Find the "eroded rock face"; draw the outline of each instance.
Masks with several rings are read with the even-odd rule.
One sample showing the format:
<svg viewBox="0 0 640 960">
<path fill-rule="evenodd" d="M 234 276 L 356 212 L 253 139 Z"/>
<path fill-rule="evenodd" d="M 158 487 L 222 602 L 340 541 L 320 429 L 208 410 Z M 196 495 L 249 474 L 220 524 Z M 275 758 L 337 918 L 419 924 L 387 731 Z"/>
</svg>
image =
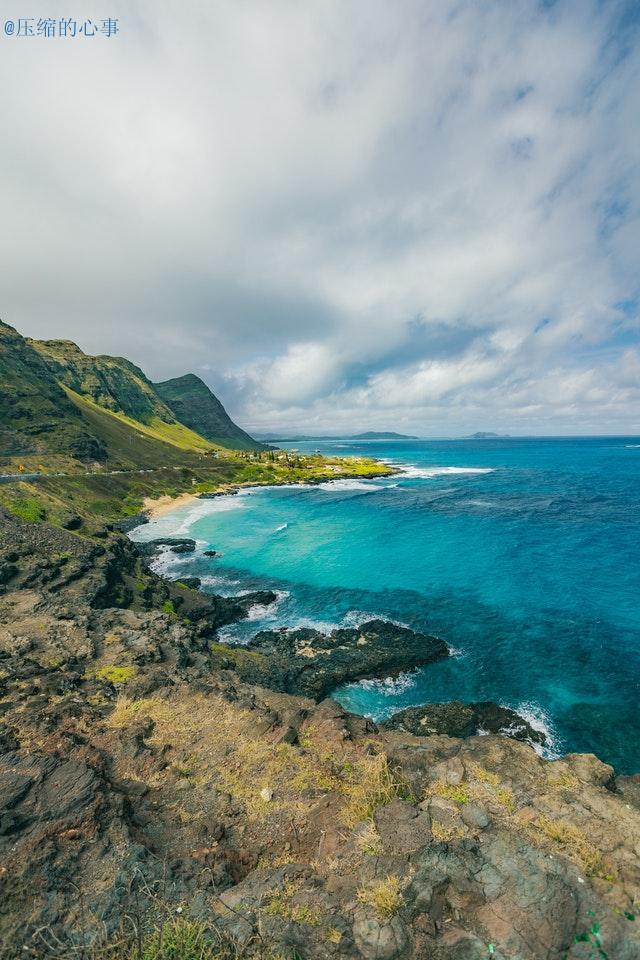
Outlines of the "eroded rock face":
<svg viewBox="0 0 640 960">
<path fill-rule="evenodd" d="M 222 650 L 212 640 L 212 622 L 251 604 L 246 597 L 211 606 L 210 597 L 150 575 L 134 550 L 111 533 L 100 544 L 69 531 L 0 526 L 0 562 L 6 589 L 0 608 L 0 955 L 71 960 L 88 944 L 113 941 L 125 916 L 147 922 L 156 916 L 196 918 L 218 942 L 230 936 L 239 955 L 255 960 L 277 953 L 309 960 L 488 960 L 585 960 L 602 948 L 611 960 L 636 960 L 640 955 L 640 922 L 634 918 L 640 893 L 640 818 L 637 777 L 614 778 L 612 768 L 590 755 L 570 755 L 553 762 L 541 759 L 527 743 L 496 735 L 472 736 L 482 713 L 481 727 L 513 721 L 491 705 L 451 705 L 449 712 L 408 714 L 419 736 L 396 721 L 379 730 L 369 720 L 346 713 L 334 700 L 313 701 L 327 688 L 363 669 L 384 673 L 414 665 L 395 652 L 404 643 L 414 656 L 445 656 L 442 644 L 378 621 L 327 636 L 304 630 L 264 634 L 250 648 Z M 285 692 L 303 688 L 311 698 Z"/>
<path fill-rule="evenodd" d="M 545 734 L 533 728 L 529 722 L 514 711 L 489 701 L 465 704 L 457 700 L 446 703 L 427 704 L 399 711 L 383 723 L 384 728 L 402 730 L 418 736 L 430 736 L 436 734 L 443 734 L 453 737 L 468 737 L 483 733 L 493 733 L 534 744 L 544 744 L 546 740 Z"/>
<path fill-rule="evenodd" d="M 442 640 L 412 631 L 408 628 L 379 619 L 370 621 L 356 628 L 337 629 L 326 635 L 309 628 L 262 631 L 245 648 L 268 659 L 249 660 L 244 667 L 247 679 L 257 682 L 262 682 L 281 690 L 321 699 L 342 683 L 364 678 L 394 676 L 402 672 L 431 663 L 448 656 L 448 647 Z"/>
</svg>

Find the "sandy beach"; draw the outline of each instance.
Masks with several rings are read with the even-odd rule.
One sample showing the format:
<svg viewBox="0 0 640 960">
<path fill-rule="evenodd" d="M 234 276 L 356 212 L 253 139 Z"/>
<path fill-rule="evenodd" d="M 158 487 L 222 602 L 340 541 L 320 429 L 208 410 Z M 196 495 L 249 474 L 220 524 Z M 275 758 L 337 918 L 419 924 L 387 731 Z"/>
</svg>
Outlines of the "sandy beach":
<svg viewBox="0 0 640 960">
<path fill-rule="evenodd" d="M 166 495 L 156 498 L 144 498 L 142 510 L 149 515 L 149 519 L 154 519 L 190 502 L 198 499 L 197 495 L 190 493 L 186 493 L 173 497 Z"/>
</svg>

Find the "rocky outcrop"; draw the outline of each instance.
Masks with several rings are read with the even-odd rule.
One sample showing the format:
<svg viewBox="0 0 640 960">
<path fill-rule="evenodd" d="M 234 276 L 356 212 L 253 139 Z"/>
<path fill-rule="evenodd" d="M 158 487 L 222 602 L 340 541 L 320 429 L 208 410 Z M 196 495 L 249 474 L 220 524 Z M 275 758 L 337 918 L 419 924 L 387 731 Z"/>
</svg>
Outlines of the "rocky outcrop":
<svg viewBox="0 0 640 960">
<path fill-rule="evenodd" d="M 161 552 L 163 547 L 168 548 L 172 553 L 181 554 L 194 552 L 196 548 L 196 541 L 190 538 L 166 537 L 168 538 L 158 538 L 151 540 L 137 543 L 137 549 L 144 557 L 152 557 Z"/>
<path fill-rule="evenodd" d="M 447 654 L 442 642 L 378 620 L 325 636 L 314 631 L 265 632 L 248 648 L 227 648 L 212 639 L 211 622 L 250 605 L 251 598 L 213 598 L 153 575 L 133 547 L 112 530 L 101 541 L 8 518 L 0 526 L 0 563 L 4 584 L 0 616 L 0 957 L 66 960 L 120 950 L 120 956 L 136 955 L 138 932 L 168 922 L 170 935 L 210 939 L 220 957 L 299 957 L 303 960 L 589 960 L 635 960 L 640 954 L 640 923 L 635 916 L 640 892 L 640 817 L 637 776 L 615 779 L 612 768 L 587 754 L 546 761 L 527 744 L 501 735 L 468 736 L 477 723 L 503 731 L 514 718 L 493 704 L 433 705 L 400 714 L 381 729 L 321 697 L 325 687 L 366 672 L 387 673 Z"/>
<path fill-rule="evenodd" d="M 389 677 L 431 663 L 448 656 L 448 647 L 442 640 L 422 634 L 384 620 L 372 620 L 356 628 L 340 628 L 326 635 L 310 628 L 286 629 L 259 632 L 245 647 L 219 650 L 220 655 L 225 654 L 244 679 L 290 693 L 321 699 L 342 683 L 368 678 Z"/>
<path fill-rule="evenodd" d="M 465 704 L 458 701 L 451 701 L 446 703 L 428 704 L 399 711 L 381 725 L 388 729 L 402 730 L 418 736 L 430 736 L 436 734 L 443 734 L 453 737 L 468 737 L 484 733 L 493 733 L 533 744 L 543 744 L 547 741 L 544 733 L 532 727 L 530 723 L 516 712 L 490 701 Z"/>
</svg>

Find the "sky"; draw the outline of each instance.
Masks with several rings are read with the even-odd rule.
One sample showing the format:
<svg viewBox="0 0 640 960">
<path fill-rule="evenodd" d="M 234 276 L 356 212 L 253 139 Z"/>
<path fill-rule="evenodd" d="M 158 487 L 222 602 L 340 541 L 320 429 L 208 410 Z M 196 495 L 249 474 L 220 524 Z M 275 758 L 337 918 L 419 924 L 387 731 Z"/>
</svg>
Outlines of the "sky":
<svg viewBox="0 0 640 960">
<path fill-rule="evenodd" d="M 4 0 L 0 17 L 0 317 L 28 336 L 73 339 L 87 352 L 126 355 L 155 380 L 195 371 L 215 390 L 236 420 L 254 432 L 395 430 L 426 436 L 453 436 L 481 430 L 522 434 L 640 433 L 640 5 L 602 0 L 159 0 Z M 46 17 L 117 21 L 118 34 L 68 37 L 37 35 L 37 20 Z M 7 35 L 6 22 L 33 17 L 34 36 Z"/>
</svg>

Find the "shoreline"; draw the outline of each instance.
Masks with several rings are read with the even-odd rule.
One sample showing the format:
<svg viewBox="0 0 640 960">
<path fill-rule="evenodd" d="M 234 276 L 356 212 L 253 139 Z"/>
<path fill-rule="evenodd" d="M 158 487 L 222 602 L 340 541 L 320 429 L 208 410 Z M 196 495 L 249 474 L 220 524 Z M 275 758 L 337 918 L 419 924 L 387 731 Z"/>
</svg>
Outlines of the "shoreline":
<svg viewBox="0 0 640 960">
<path fill-rule="evenodd" d="M 222 485 L 218 490 L 196 493 L 184 492 L 173 497 L 167 494 L 155 498 L 146 497 L 143 501 L 140 513 L 151 521 L 193 501 L 199 501 L 237 494 L 240 490 L 253 488 L 257 489 L 288 486 L 315 486 L 340 480 L 357 479 L 365 480 L 370 479 L 383 479 L 403 473 L 401 468 L 390 466 L 388 470 L 373 472 L 365 474 L 357 473 L 347 473 L 331 477 L 325 477 L 314 479 L 270 481 L 266 483 L 250 481 Z"/>
</svg>

